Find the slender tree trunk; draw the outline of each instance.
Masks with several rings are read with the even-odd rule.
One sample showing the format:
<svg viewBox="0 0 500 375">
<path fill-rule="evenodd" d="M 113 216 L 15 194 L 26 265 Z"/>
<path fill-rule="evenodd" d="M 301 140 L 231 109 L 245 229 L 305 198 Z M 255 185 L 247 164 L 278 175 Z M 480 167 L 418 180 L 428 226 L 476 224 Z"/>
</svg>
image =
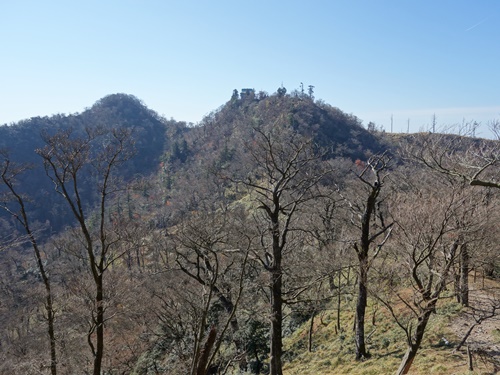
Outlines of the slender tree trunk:
<svg viewBox="0 0 500 375">
<path fill-rule="evenodd" d="M 104 350 L 104 310 L 103 301 L 104 303 L 103 294 L 103 278 L 101 273 L 95 281 L 96 283 L 96 321 L 95 319 L 96 327 L 96 350 L 94 360 L 94 366 L 93 375 L 101 375 L 102 362 L 103 358 Z"/>
<path fill-rule="evenodd" d="M 272 311 L 271 322 L 271 336 L 270 359 L 270 375 L 282 375 L 282 360 L 281 362 L 282 353 L 282 286 L 281 267 L 276 267 L 276 269 L 272 271 L 271 277 L 272 281 L 271 290 L 271 307 Z"/>
<path fill-rule="evenodd" d="M 314 326 L 314 321 L 316 314 L 316 309 L 314 309 L 312 313 L 312 315 L 310 319 L 310 323 L 308 335 L 308 352 L 312 352 L 312 341 Z"/>
<path fill-rule="evenodd" d="M 369 263 L 369 254 L 370 246 L 377 236 L 370 235 L 372 217 L 375 211 L 375 208 L 381 185 L 377 172 L 376 176 L 378 180 L 373 185 L 369 183 L 371 190 L 366 202 L 366 206 L 361 221 L 361 235 L 359 243 L 353 244 L 358 257 L 359 266 L 358 285 L 358 294 L 356 307 L 355 330 L 356 352 L 356 360 L 366 359 L 370 356 L 367 352 L 365 342 L 365 315 L 367 303 L 367 294 Z M 385 232 L 389 227 L 386 227 L 379 235 Z"/>
<path fill-rule="evenodd" d="M 470 327 L 460 342 L 454 350 L 454 352 L 455 352 L 461 349 L 461 348 L 465 343 L 468 338 L 476 326 L 477 325 L 481 323 L 475 323 Z"/>
<path fill-rule="evenodd" d="M 222 293 L 214 284 L 212 287 L 214 293 L 218 298 L 222 305 L 228 315 L 232 314 L 235 308 L 233 303 L 231 299 L 222 294 Z M 239 330 L 239 326 L 238 321 L 235 315 L 230 319 L 230 324 L 233 335 L 233 337 L 237 337 L 237 334 Z M 240 340 L 236 338 L 233 338 L 233 342 L 235 345 L 238 353 L 242 352 L 243 350 L 242 344 Z"/>
<path fill-rule="evenodd" d="M 469 346 L 467 346 L 468 365 L 469 372 L 470 371 L 474 371 L 473 361 L 472 352 Z"/>
<path fill-rule="evenodd" d="M 408 348 L 396 373 L 396 375 L 401 375 L 408 374 L 412 364 L 420 347 L 425 331 L 427 325 L 430 317 L 434 309 L 434 302 L 419 318 L 418 323 L 414 334 L 411 339 L 411 343 L 408 344 Z"/>
<path fill-rule="evenodd" d="M 341 322 L 340 318 L 341 310 L 341 278 L 342 272 L 343 271 L 339 270 L 338 281 L 338 285 L 337 312 L 337 329 L 339 333 L 341 329 Z M 349 279 L 349 273 L 348 275 L 347 279 Z M 348 271 L 349 272 L 349 268 Z"/>
<path fill-rule="evenodd" d="M 282 320 L 283 322 L 282 307 L 283 303 L 282 296 L 282 249 L 286 241 L 286 229 L 283 234 L 280 231 L 280 225 L 279 216 L 280 212 L 279 195 L 273 192 L 274 211 L 268 211 L 270 220 L 272 224 L 272 249 L 273 255 L 272 264 L 269 270 L 271 274 L 270 286 L 271 302 L 271 317 L 270 340 L 270 375 L 282 375 Z"/>
<path fill-rule="evenodd" d="M 460 266 L 457 272 L 453 275 L 454 281 L 453 286 L 454 284 L 454 291 L 457 302 L 457 303 L 461 303 L 460 283 Z"/>
<path fill-rule="evenodd" d="M 282 375 L 282 322 L 283 318 L 282 313 L 282 277 L 281 258 L 282 258 L 280 242 L 280 236 L 278 216 L 278 210 L 276 210 L 275 214 L 271 219 L 273 223 L 273 264 L 271 270 L 271 325 L 270 366 L 270 375 Z"/>
<path fill-rule="evenodd" d="M 56 347 L 56 343 L 54 327 L 54 319 L 55 319 L 54 315 L 52 299 L 50 285 L 47 279 L 47 283 L 45 284 L 46 290 L 46 307 L 48 323 L 48 331 L 50 342 L 51 366 L 50 364 L 51 370 L 51 375 L 57 375 L 57 362 Z"/>
<path fill-rule="evenodd" d="M 46 300 L 45 307 L 47 314 L 48 327 L 48 331 L 50 343 L 50 352 L 51 362 L 50 366 L 51 370 L 51 375 L 57 375 L 57 363 L 56 344 L 54 324 L 55 317 L 54 314 L 52 297 L 50 281 L 42 261 L 41 254 L 36 241 L 28 225 L 25 226 L 30 237 L 31 242 L 35 253 L 38 266 L 39 270 L 41 274 L 45 289 L 46 295 Z M 26 221 L 27 217 L 25 216 L 24 207 L 23 208 L 23 215 Z"/>
<path fill-rule="evenodd" d="M 358 294 L 356 308 L 356 318 L 355 331 L 356 353 L 356 360 L 368 358 L 368 354 L 366 350 L 365 339 L 365 317 L 367 302 L 367 270 L 366 259 L 360 259 L 360 265 L 358 281 Z"/>
<path fill-rule="evenodd" d="M 237 334 L 239 330 L 239 324 L 237 318 L 235 314 L 233 314 L 235 307 L 233 302 L 229 296 L 224 295 L 218 287 L 211 282 L 209 286 L 212 292 L 216 295 L 219 301 L 226 312 L 229 316 L 233 315 L 230 321 L 230 324 L 233 335 L 233 342 L 235 345 L 238 353 L 245 351 L 242 342 L 237 338 Z M 202 285 L 207 286 L 207 283 L 201 278 L 195 276 L 181 266 L 181 268 L 188 276 L 193 278 L 197 281 Z"/>
<path fill-rule="evenodd" d="M 45 307 L 47 314 L 48 331 L 50 343 L 50 352 L 51 362 L 50 366 L 52 375 L 57 375 L 57 365 L 56 344 L 54 324 L 55 317 L 54 314 L 52 296 L 51 290 L 50 281 L 45 271 L 42 261 L 41 256 L 36 243 L 32 237 L 32 243 L 34 247 L 39 269 L 40 270 L 46 293 L 46 300 Z"/>
<path fill-rule="evenodd" d="M 460 254 L 460 274 L 459 287 L 460 299 L 459 301 L 463 306 L 468 307 L 469 305 L 469 287 L 468 283 L 469 265 L 469 253 L 466 244 L 462 244 Z"/>
</svg>

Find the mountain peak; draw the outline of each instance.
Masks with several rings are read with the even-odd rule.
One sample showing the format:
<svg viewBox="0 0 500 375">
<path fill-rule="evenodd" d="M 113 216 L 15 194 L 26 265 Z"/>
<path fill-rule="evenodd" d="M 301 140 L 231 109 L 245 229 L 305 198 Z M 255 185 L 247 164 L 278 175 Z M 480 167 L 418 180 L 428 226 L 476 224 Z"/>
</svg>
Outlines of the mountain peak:
<svg viewBox="0 0 500 375">
<path fill-rule="evenodd" d="M 150 109 L 139 99 L 133 95 L 122 93 L 117 93 L 108 95 L 100 99 L 88 110 L 83 114 L 99 117 L 105 116 L 107 118 L 112 117 L 120 120 L 120 122 L 124 120 L 129 124 L 142 123 L 146 120 L 149 121 L 153 120 L 160 121 L 160 116 L 154 111 Z"/>
</svg>

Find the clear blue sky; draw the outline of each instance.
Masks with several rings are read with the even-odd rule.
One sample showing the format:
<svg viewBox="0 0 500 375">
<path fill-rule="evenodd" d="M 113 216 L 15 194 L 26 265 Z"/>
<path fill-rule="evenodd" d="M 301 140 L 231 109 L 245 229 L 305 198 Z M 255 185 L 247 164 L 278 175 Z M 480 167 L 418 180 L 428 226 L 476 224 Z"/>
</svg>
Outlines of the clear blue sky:
<svg viewBox="0 0 500 375">
<path fill-rule="evenodd" d="M 472 119 L 482 122 L 500 118 L 500 1 L 494 0 L 322 0 L 256 0 L 252 1 L 224 0 L 119 0 L 51 1 L 0 0 L 0 123 L 9 123 L 33 116 L 80 112 L 105 95 L 119 92 L 135 95 L 149 107 L 168 118 L 196 123 L 205 115 L 229 100 L 233 90 L 248 87 L 273 93 L 282 84 L 290 91 L 301 86 L 315 85 L 315 97 L 357 116 L 366 124 L 371 120 L 389 130 L 393 114 L 393 131 L 406 131 L 409 118 L 411 132 L 429 128 L 434 113 L 440 127 Z"/>
</svg>

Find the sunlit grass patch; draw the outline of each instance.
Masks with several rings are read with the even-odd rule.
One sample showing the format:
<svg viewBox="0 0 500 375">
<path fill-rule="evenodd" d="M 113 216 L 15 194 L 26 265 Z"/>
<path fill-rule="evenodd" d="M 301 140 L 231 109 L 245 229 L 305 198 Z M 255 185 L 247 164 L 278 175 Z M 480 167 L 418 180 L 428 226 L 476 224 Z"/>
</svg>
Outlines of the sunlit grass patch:
<svg viewBox="0 0 500 375">
<path fill-rule="evenodd" d="M 307 351 L 310 321 L 306 322 L 284 341 L 286 351 L 294 351 L 293 359 L 285 361 L 284 374 L 289 375 L 299 374 L 304 375 L 340 375 L 344 374 L 359 375 L 391 374 L 395 373 L 406 350 L 405 335 L 385 309 L 377 305 L 370 305 L 367 310 L 366 331 L 366 343 L 371 357 L 364 361 L 355 361 L 355 347 L 353 327 L 354 306 L 352 301 L 350 305 L 344 305 L 341 314 L 341 330 L 336 329 L 336 311 L 332 310 L 316 318 L 313 326 L 312 351 Z M 486 364 L 477 363 L 478 372 L 468 372 L 467 367 L 467 360 L 464 353 L 452 353 L 458 337 L 449 329 L 449 323 L 463 308 L 451 298 L 447 298 L 440 302 L 428 325 L 422 345 L 411 368 L 411 374 L 418 375 L 436 374 L 441 375 L 457 375 L 488 374 Z M 500 331 L 496 334 L 500 340 Z"/>
</svg>

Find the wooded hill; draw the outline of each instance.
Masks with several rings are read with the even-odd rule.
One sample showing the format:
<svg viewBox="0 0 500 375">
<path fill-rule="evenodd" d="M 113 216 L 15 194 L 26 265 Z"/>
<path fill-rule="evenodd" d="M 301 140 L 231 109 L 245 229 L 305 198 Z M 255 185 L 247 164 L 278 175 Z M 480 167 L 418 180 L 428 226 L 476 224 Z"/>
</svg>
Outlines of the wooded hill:
<svg viewBox="0 0 500 375">
<path fill-rule="evenodd" d="M 500 275 L 498 219 L 500 161 L 499 140 L 486 140 L 447 134 L 391 134 L 364 128 L 358 118 L 300 92 L 289 94 L 281 87 L 276 94 L 234 91 L 230 100 L 194 126 L 160 117 L 133 96 L 121 94 L 107 96 L 80 114 L 35 118 L 0 128 L 1 171 L 0 202 L 3 209 L 0 218 L 0 319 L 3 327 L 0 338 L 0 374 L 78 374 L 192 374 L 295 373 L 316 355 L 320 358 L 328 345 L 332 359 L 320 366 L 322 373 L 342 373 L 340 357 L 352 373 L 362 373 L 368 362 L 377 373 L 430 372 L 424 361 L 413 362 L 420 351 L 440 342 L 426 342 L 427 329 L 444 309 L 471 315 L 477 324 L 497 319 L 500 300 L 494 279 Z M 474 345 L 472 324 L 470 347 L 483 355 L 482 370 L 496 371 L 495 346 Z M 371 332 L 378 313 L 385 326 L 399 334 L 379 336 Z M 448 351 L 456 349 L 467 332 L 465 328 L 447 340 Z M 467 373 L 467 360 L 459 370 L 444 362 L 440 374 Z M 325 319 L 331 327 L 329 339 L 314 340 Z M 307 347 L 295 338 L 300 334 L 309 336 Z M 488 282 L 468 284 L 473 274 Z M 492 132 L 500 136 L 499 124 L 491 123 Z M 375 370 L 377 362 L 396 367 Z M 456 355 L 467 358 L 460 347 Z"/>
</svg>

